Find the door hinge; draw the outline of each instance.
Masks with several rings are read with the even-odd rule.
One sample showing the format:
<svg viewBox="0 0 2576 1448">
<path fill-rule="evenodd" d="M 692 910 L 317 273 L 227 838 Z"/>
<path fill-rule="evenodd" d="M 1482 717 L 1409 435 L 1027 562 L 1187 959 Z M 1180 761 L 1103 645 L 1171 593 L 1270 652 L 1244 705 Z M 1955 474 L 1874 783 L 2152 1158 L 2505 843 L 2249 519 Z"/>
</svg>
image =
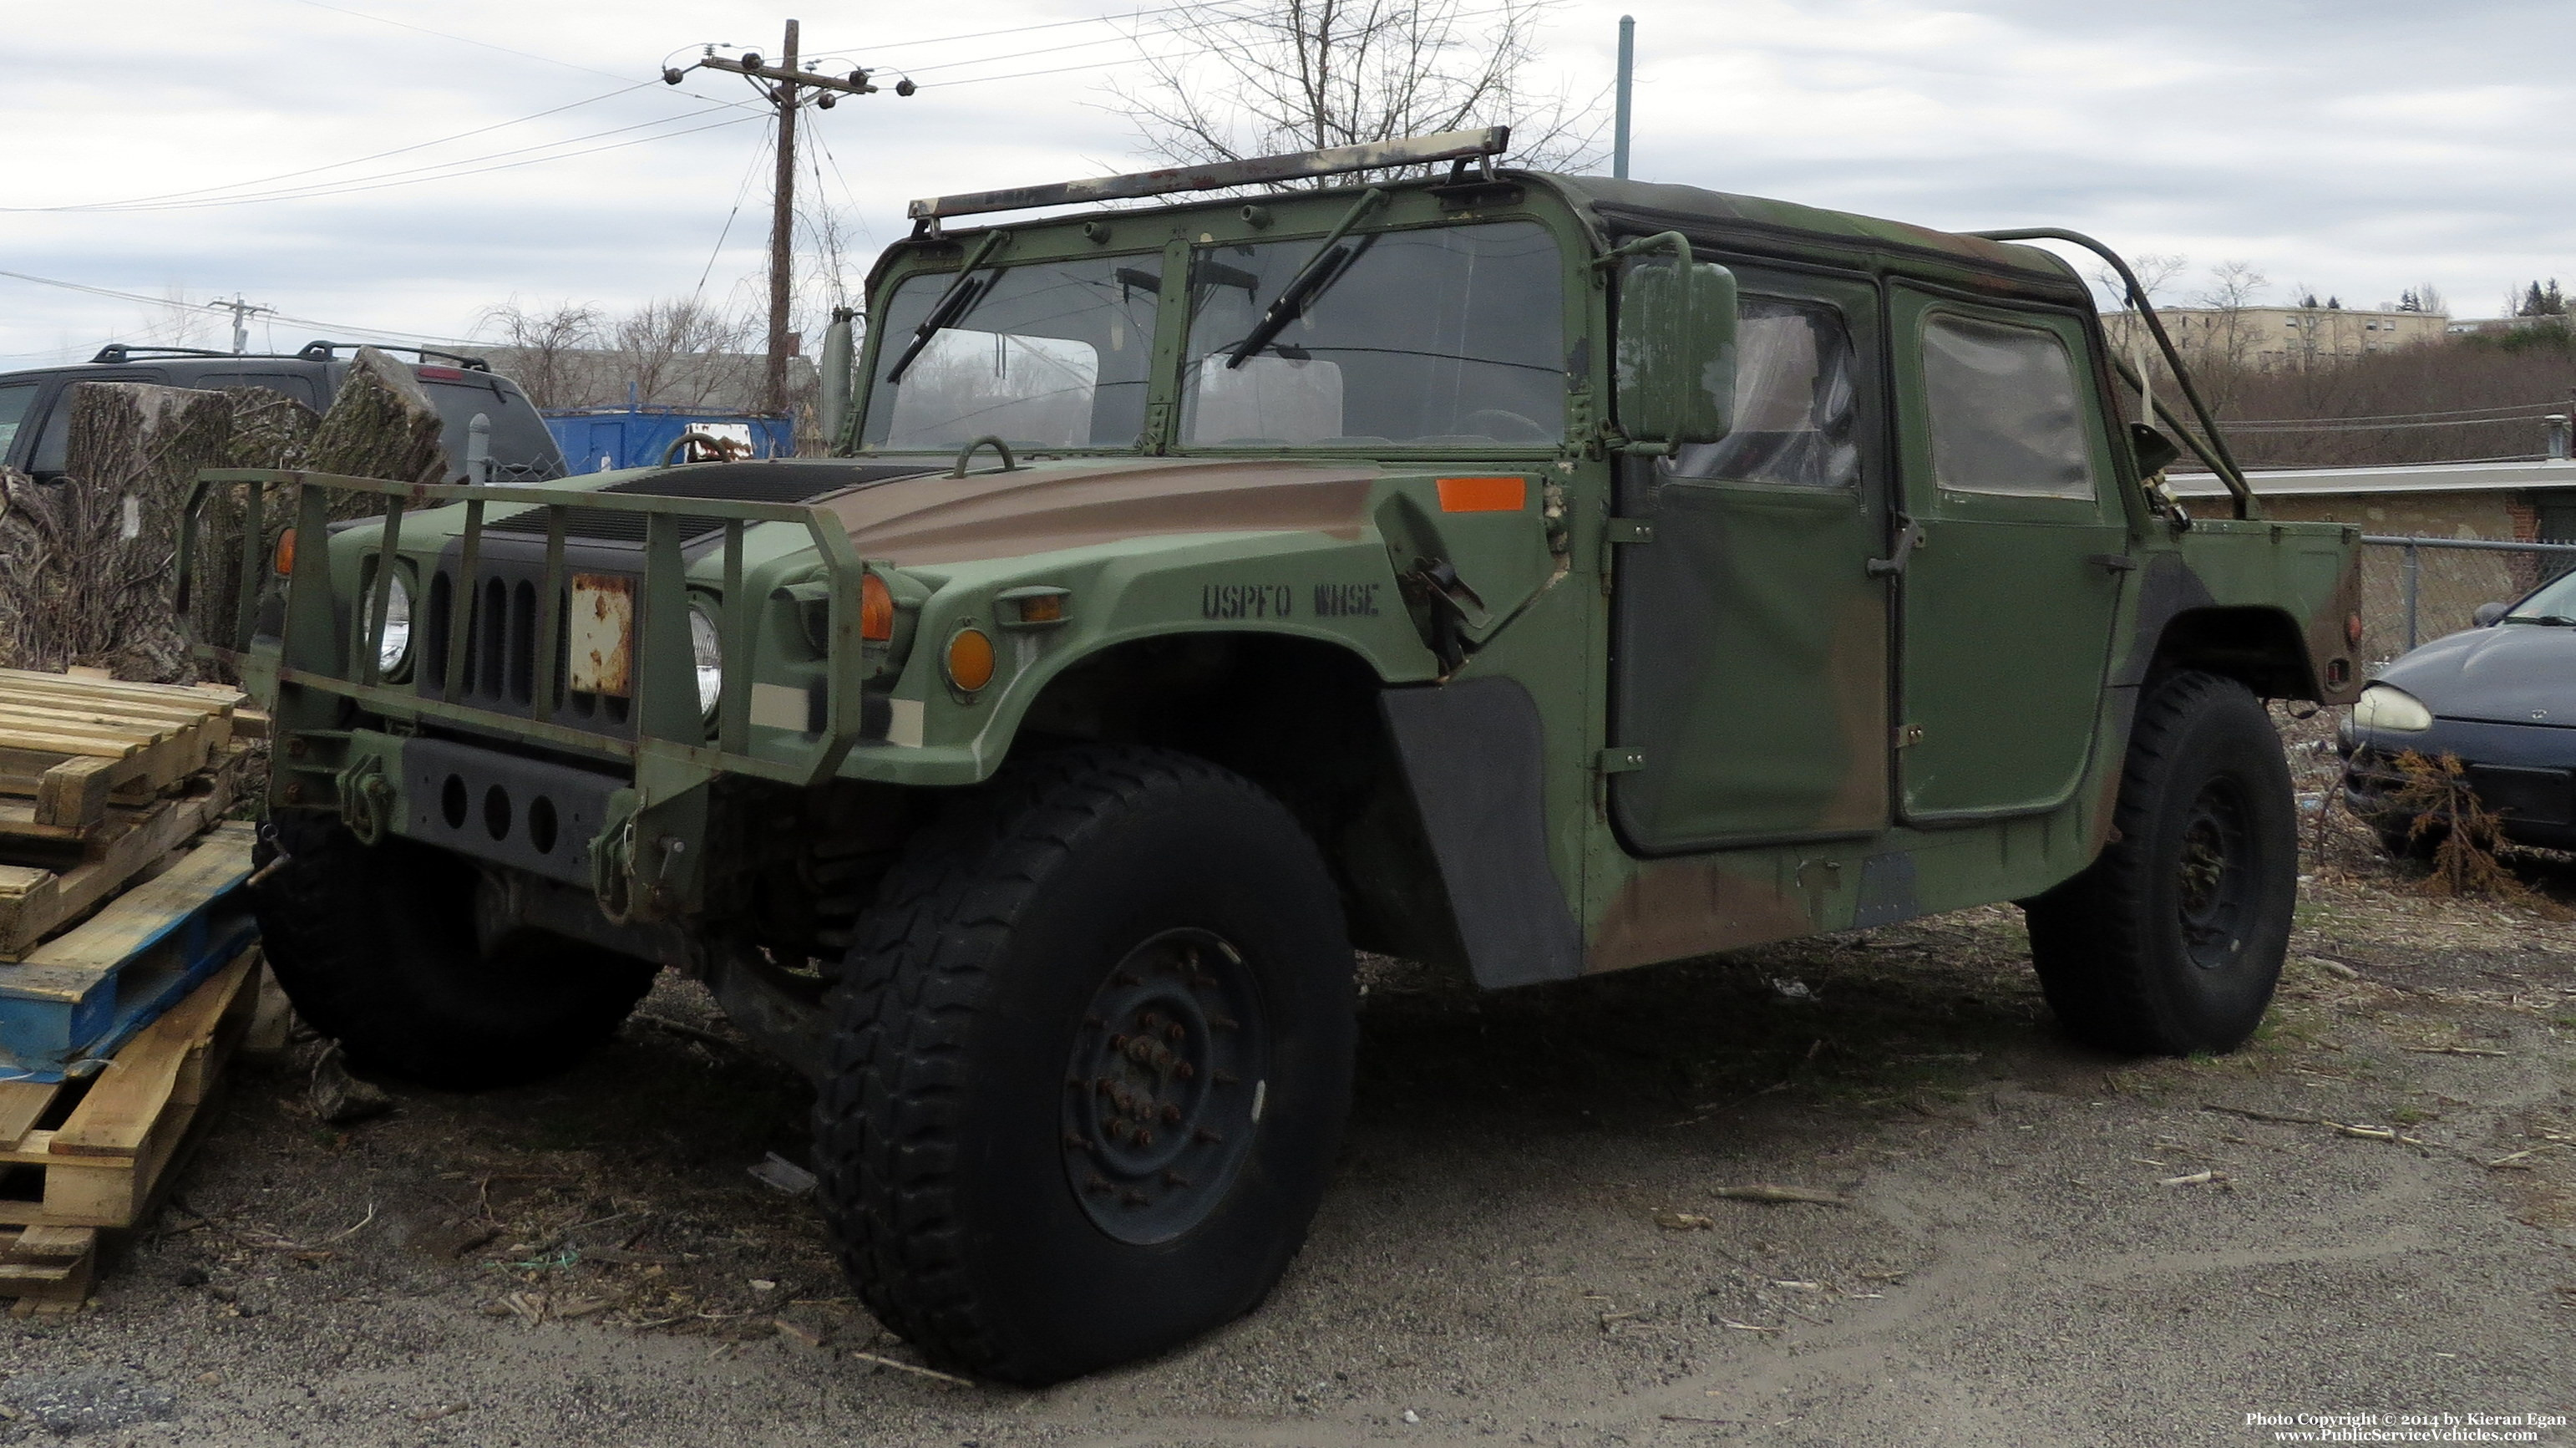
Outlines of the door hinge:
<svg viewBox="0 0 2576 1448">
<path fill-rule="evenodd" d="M 1892 742 L 1895 749 L 1901 750 L 1921 742 L 1924 736 L 1924 727 L 1919 724 L 1904 724 L 1894 728 Z"/>
<path fill-rule="evenodd" d="M 1596 759 L 1595 771 L 1605 775 L 1637 771 L 1645 767 L 1646 759 L 1644 751 L 1639 748 L 1615 747 L 1601 750 Z"/>
<path fill-rule="evenodd" d="M 2139 561 L 2131 555 L 2120 553 L 2101 553 L 2088 556 L 2087 562 L 2116 574 L 2134 571 L 2140 566 Z"/>
<path fill-rule="evenodd" d="M 1599 564 L 1599 577 L 1606 596 L 1615 572 L 1615 550 L 1618 546 L 1648 544 L 1654 540 L 1655 531 L 1653 522 L 1632 518 L 1610 517 L 1604 519 Z"/>
</svg>

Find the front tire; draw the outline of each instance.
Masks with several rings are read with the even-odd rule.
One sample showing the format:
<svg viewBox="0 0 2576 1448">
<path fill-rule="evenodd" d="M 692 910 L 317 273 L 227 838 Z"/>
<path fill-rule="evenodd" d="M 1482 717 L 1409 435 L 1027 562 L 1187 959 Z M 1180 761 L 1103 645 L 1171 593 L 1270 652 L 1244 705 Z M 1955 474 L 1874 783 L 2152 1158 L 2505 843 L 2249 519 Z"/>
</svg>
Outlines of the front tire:
<svg viewBox="0 0 2576 1448">
<path fill-rule="evenodd" d="M 265 877 L 252 895 L 267 961 L 296 1010 L 319 1032 L 340 1041 L 354 1065 L 439 1087 L 471 1089 L 517 1084 L 566 1069 L 617 1029 L 652 983 L 657 966 L 542 932 L 521 930 L 485 945 L 474 922 L 478 873 L 457 856 L 396 837 L 368 846 L 329 816 L 280 811 L 268 821 L 275 842 L 262 850 Z"/>
<path fill-rule="evenodd" d="M 1296 1253 L 1320 1198 L 1348 1105 L 1354 1036 L 1352 958 L 1334 885 L 1316 849 L 1282 805 L 1247 781 L 1198 759 L 1162 751 L 1084 747 L 1014 764 L 918 838 L 886 879 L 834 994 L 835 1032 L 815 1124 L 821 1195 L 847 1270 L 869 1310 L 935 1362 L 990 1378 L 1037 1386 L 1164 1351 L 1257 1307 Z"/>
<path fill-rule="evenodd" d="M 2296 899 L 2296 819 L 2292 785 L 2279 740 L 2260 702 L 2241 683 L 2191 670 L 2167 676 L 2153 689 L 2134 723 L 2109 845 L 2085 872 L 2025 905 L 2033 956 L 2045 996 L 2070 1035 L 2121 1052 L 2176 1055 L 2231 1050 L 2251 1036 L 2270 1002 L 2285 953 Z"/>
</svg>

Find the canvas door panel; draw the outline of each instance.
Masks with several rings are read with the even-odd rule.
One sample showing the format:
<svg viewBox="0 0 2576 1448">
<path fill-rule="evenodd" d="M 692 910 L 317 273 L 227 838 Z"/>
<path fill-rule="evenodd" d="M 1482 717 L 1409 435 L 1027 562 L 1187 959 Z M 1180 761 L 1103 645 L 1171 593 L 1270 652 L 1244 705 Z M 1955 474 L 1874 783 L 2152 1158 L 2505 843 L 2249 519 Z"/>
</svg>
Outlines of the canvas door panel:
<svg viewBox="0 0 2576 1448">
<path fill-rule="evenodd" d="M 2055 809 L 2073 794 L 2090 762 L 2123 575 L 2097 560 L 2125 550 L 2126 538 L 2085 330 L 2068 315 L 1981 308 L 1900 287 L 1893 300 L 1904 510 L 1923 532 L 1900 589 L 1901 727 L 1921 732 L 1897 752 L 1901 814 L 1915 821 L 2012 815 Z"/>
<path fill-rule="evenodd" d="M 1868 286 L 1742 270 L 1747 298 L 1739 356 L 1737 433 L 1672 460 L 1630 459 L 1621 465 L 1619 514 L 1653 524 L 1653 542 L 1620 548 L 1615 564 L 1612 740 L 1645 753 L 1645 767 L 1610 779 L 1613 819 L 1627 848 L 1642 854 L 1682 853 L 1769 840 L 1873 833 L 1887 823 L 1888 654 L 1885 585 L 1864 568 L 1884 547 L 1884 470 L 1878 450 L 1875 297 Z"/>
</svg>

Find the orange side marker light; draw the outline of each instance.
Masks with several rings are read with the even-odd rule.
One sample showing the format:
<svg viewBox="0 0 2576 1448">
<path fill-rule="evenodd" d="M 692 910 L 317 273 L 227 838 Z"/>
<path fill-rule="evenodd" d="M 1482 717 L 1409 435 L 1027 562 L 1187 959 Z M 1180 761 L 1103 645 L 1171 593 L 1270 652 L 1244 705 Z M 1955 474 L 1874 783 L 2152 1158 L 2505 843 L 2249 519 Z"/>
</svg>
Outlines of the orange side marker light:
<svg viewBox="0 0 2576 1448">
<path fill-rule="evenodd" d="M 1447 513 L 1521 511 L 1527 506 L 1528 479 L 1518 476 L 1439 477 L 1437 487 L 1442 511 Z"/>
<path fill-rule="evenodd" d="M 281 576 L 291 575 L 295 564 L 296 532 L 292 527 L 282 531 L 275 549 L 272 562 L 274 572 Z"/>
</svg>

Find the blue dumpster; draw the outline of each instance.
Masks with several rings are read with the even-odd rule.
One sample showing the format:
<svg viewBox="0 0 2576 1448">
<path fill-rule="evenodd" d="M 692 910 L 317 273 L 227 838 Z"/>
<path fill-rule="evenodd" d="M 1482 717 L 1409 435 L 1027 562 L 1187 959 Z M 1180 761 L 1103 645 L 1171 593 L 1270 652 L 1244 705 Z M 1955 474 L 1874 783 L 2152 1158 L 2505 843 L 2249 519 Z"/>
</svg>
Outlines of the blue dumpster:
<svg viewBox="0 0 2576 1448">
<path fill-rule="evenodd" d="M 545 420 L 562 451 L 570 473 L 579 474 L 659 464 L 670 446 L 689 431 L 704 432 L 748 447 L 753 458 L 795 456 L 794 430 L 791 419 L 774 415 L 705 411 L 660 407 L 621 408 L 547 410 Z"/>
</svg>

